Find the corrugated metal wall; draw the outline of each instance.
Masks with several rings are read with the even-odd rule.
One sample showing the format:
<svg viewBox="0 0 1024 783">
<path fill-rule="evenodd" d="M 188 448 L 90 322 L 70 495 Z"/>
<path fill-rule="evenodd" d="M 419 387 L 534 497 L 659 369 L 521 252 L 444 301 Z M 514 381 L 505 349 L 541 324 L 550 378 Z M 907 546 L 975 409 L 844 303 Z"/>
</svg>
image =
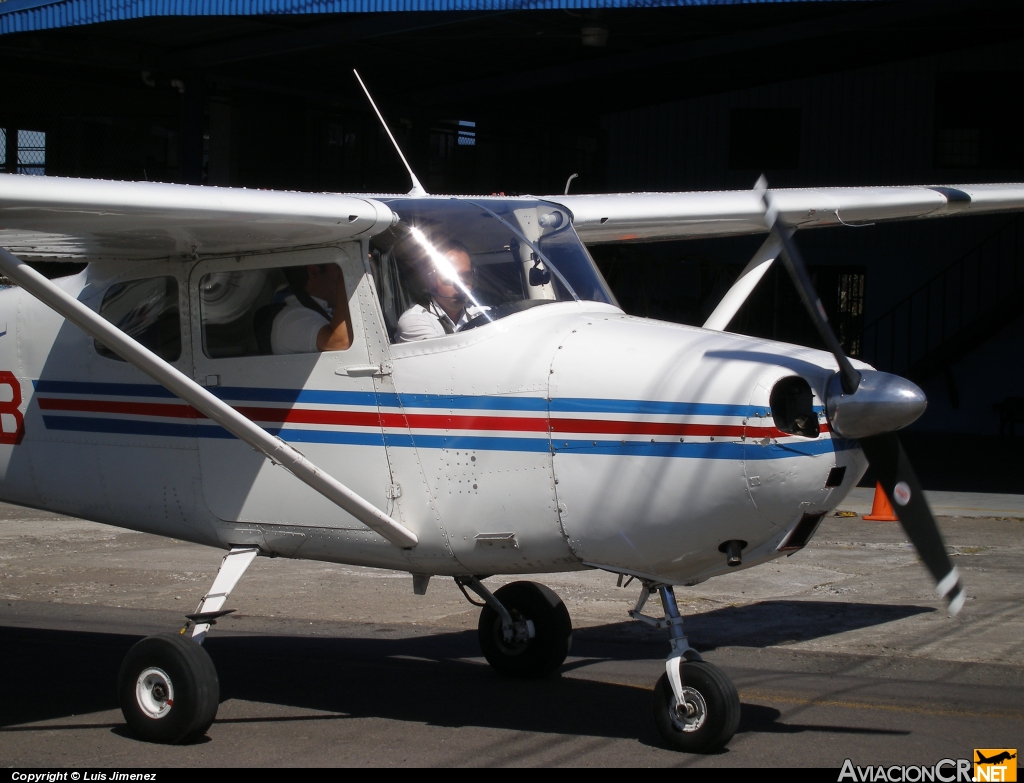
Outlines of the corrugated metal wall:
<svg viewBox="0 0 1024 783">
<path fill-rule="evenodd" d="M 751 187 L 759 172 L 729 170 L 729 117 L 731 109 L 781 107 L 801 109 L 800 169 L 769 172 L 772 183 L 779 186 L 906 184 L 967 177 L 972 181 L 992 176 L 989 171 L 939 170 L 934 169 L 934 97 L 936 76 L 943 73 L 1024 69 L 1024 53 L 1019 45 L 989 46 L 954 58 L 944 55 L 819 76 L 626 111 L 604 117 L 609 149 L 608 186 L 613 190 L 682 190 Z"/>
<path fill-rule="evenodd" d="M 935 75 L 943 63 L 940 59 L 899 62 L 879 67 L 816 77 L 642 108 L 605 117 L 603 125 L 608 135 L 608 186 L 614 190 L 631 190 L 641 187 L 662 190 L 714 189 L 752 186 L 759 172 L 729 170 L 729 114 L 733 107 L 794 107 L 802 110 L 800 169 L 770 172 L 772 183 L 779 186 L 894 184 L 933 180 L 933 99 Z M 1023 59 L 1016 53 L 1011 59 L 1019 68 Z"/>
<path fill-rule="evenodd" d="M 752 187 L 761 171 L 729 168 L 730 111 L 735 108 L 799 108 L 802 117 L 799 169 L 766 171 L 771 186 L 790 187 L 959 183 L 1024 179 L 1024 171 L 935 167 L 934 85 L 940 73 L 978 71 L 980 79 L 995 71 L 1024 71 L 1024 52 L 1019 45 L 1002 45 L 961 52 L 957 57 L 922 58 L 696 98 L 607 115 L 602 120 L 608 138 L 607 184 L 610 191 L 743 189 Z M 965 221 L 938 221 L 892 227 L 811 232 L 805 238 L 834 263 L 864 263 L 865 256 L 875 256 L 871 264 L 886 265 L 887 287 L 870 298 L 868 318 L 894 304 L 920 276 L 965 252 L 994 229 L 1000 218 L 973 219 Z M 884 258 L 870 249 L 881 235 L 886 237 Z M 884 260 L 896 256 L 902 260 L 894 265 Z"/>
<path fill-rule="evenodd" d="M 935 81 L 944 74 L 976 72 L 982 82 L 993 72 L 1024 74 L 1024 47 L 1008 44 L 822 75 L 614 113 L 603 117 L 608 149 L 607 182 L 610 191 L 749 189 L 761 171 L 729 168 L 730 111 L 737 108 L 797 108 L 801 111 L 799 168 L 766 172 L 771 185 L 782 187 L 1024 181 L 1024 170 L 939 167 L 935 166 Z M 865 321 L 869 323 L 946 266 L 975 247 L 1007 221 L 1007 215 L 899 223 L 803 232 L 797 237 L 808 263 L 866 267 Z M 972 432 L 995 432 L 996 422 L 991 405 L 1009 396 L 1024 396 L 1024 365 L 1016 359 L 1024 336 L 1024 318 L 1020 318 L 953 367 L 961 404 L 954 410 L 943 378 L 925 385 L 932 403 L 921 425 L 925 429 Z M 659 249 L 662 255 L 721 264 L 745 264 L 761 241 L 758 237 L 680 243 Z M 1016 92 L 1007 91 L 1005 101 L 1017 101 Z M 964 116 L 967 128 L 976 118 Z"/>
</svg>

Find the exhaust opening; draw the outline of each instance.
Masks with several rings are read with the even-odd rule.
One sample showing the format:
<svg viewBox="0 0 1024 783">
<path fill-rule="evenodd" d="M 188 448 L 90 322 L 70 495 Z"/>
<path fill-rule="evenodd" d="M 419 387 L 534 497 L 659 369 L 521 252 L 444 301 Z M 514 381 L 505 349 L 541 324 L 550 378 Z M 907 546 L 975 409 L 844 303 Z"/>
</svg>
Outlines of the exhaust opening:
<svg viewBox="0 0 1024 783">
<path fill-rule="evenodd" d="M 824 516 L 824 512 L 814 514 L 805 514 L 801 520 L 782 544 L 778 547 L 778 551 L 792 553 L 801 549 L 805 546 L 816 531 Z"/>
<path fill-rule="evenodd" d="M 831 488 L 841 486 L 845 476 L 846 470 L 846 466 L 838 466 L 831 469 L 826 481 L 825 486 L 827 488 Z"/>
<path fill-rule="evenodd" d="M 800 376 L 789 376 L 777 382 L 771 392 L 769 401 L 776 428 L 785 433 L 811 438 L 817 438 L 820 432 L 818 419 L 813 409 L 813 397 L 811 389 L 807 381 Z"/>
</svg>

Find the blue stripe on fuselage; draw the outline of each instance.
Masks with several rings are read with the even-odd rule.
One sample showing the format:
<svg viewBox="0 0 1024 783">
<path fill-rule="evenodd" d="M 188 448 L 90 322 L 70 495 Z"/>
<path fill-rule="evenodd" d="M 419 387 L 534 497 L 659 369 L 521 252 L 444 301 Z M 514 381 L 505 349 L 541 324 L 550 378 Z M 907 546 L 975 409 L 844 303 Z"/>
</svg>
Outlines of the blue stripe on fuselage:
<svg viewBox="0 0 1024 783">
<path fill-rule="evenodd" d="M 405 408 L 509 411 L 567 413 L 614 413 L 623 414 L 720 416 L 724 417 L 767 416 L 767 409 L 758 406 L 705 403 L 587 398 L 561 398 L 485 395 L 382 394 L 364 392 L 277 388 L 237 387 L 211 387 L 207 390 L 226 401 L 293 403 Z M 132 384 L 68 381 L 40 380 L 34 382 L 36 393 L 67 394 L 115 397 L 177 398 L 174 394 L 161 386 L 153 384 Z"/>
</svg>

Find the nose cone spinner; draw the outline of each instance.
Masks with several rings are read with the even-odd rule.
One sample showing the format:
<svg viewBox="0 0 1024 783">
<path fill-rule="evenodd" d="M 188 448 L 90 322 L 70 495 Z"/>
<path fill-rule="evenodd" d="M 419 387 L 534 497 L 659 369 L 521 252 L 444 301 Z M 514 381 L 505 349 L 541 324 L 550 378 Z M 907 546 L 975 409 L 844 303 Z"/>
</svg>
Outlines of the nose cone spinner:
<svg viewBox="0 0 1024 783">
<path fill-rule="evenodd" d="M 839 374 L 833 375 L 828 384 L 826 394 L 826 411 L 833 430 L 845 438 L 858 439 L 898 430 L 907 426 L 919 418 L 927 408 L 927 399 L 924 393 L 916 384 L 902 377 L 879 371 L 861 371 L 862 381 L 853 395 L 844 393 Z"/>
</svg>

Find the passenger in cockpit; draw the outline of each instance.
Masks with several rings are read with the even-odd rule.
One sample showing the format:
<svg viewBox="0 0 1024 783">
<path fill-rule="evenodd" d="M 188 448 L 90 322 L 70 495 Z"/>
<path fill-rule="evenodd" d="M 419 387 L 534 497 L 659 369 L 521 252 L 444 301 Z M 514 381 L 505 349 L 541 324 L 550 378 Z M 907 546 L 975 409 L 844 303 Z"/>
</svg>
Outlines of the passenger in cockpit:
<svg viewBox="0 0 1024 783">
<path fill-rule="evenodd" d="M 347 350 L 352 345 L 352 332 L 347 293 L 342 272 L 338 264 L 326 264 L 290 267 L 283 269 L 291 291 L 284 301 L 284 306 L 274 319 L 270 338 L 272 354 L 289 354 Z"/>
<path fill-rule="evenodd" d="M 395 337 L 395 342 L 408 342 L 444 336 L 459 331 L 464 325 L 488 308 L 468 304 L 475 281 L 475 273 L 471 257 L 467 248 L 457 241 L 449 241 L 441 246 L 440 253 L 451 268 L 443 269 L 441 264 L 426 260 L 420 270 L 423 289 L 430 295 L 425 304 L 415 304 L 404 312 L 398 320 Z"/>
</svg>

